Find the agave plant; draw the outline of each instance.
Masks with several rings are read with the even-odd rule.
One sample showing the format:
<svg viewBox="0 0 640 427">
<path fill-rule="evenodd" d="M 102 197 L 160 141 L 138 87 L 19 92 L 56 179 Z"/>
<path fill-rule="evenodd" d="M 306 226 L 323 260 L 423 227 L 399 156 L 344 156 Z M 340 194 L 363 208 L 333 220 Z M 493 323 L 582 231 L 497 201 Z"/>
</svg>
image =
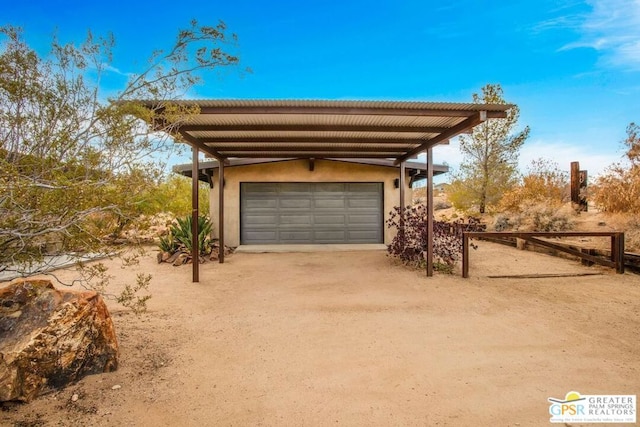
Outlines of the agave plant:
<svg viewBox="0 0 640 427">
<path fill-rule="evenodd" d="M 179 246 L 178 242 L 174 239 L 172 234 L 170 233 L 165 236 L 161 236 L 158 245 L 161 251 L 164 252 L 173 253 L 178 250 Z"/>
<path fill-rule="evenodd" d="M 181 249 L 187 252 L 192 252 L 192 216 L 186 216 L 182 218 L 177 218 L 175 223 L 172 224 L 169 230 L 169 234 L 160 238 L 159 246 L 162 251 L 167 252 L 174 252 Z M 212 225 L 209 219 L 203 216 L 198 217 L 198 246 L 200 254 L 205 255 L 210 251 L 210 236 L 212 229 Z"/>
</svg>

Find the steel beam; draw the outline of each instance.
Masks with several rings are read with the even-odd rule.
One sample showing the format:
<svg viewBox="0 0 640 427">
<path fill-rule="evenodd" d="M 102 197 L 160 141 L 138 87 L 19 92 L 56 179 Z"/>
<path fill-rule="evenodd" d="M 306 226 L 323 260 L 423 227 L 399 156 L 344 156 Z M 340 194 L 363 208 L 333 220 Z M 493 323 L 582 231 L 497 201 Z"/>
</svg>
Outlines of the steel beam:
<svg viewBox="0 0 640 427">
<path fill-rule="evenodd" d="M 470 129 L 479 124 L 487 120 L 490 116 L 487 111 L 479 111 L 458 124 L 452 127 L 448 130 L 431 139 L 426 141 L 418 147 L 411 150 L 399 158 L 396 162 L 404 161 L 434 146 Z"/>
<path fill-rule="evenodd" d="M 428 232 L 427 239 L 427 249 L 426 272 L 427 277 L 432 277 L 433 275 L 434 229 L 433 214 L 434 216 L 433 195 L 433 150 L 430 146 L 427 151 L 426 170 L 427 189 L 426 193 L 427 205 L 427 228 Z"/>
<path fill-rule="evenodd" d="M 224 226 L 224 171 L 225 167 L 224 162 L 219 162 L 219 223 L 218 227 L 219 249 L 219 263 L 224 263 L 225 253 Z"/>
<path fill-rule="evenodd" d="M 199 163 L 198 148 L 192 145 L 192 218 L 191 230 L 192 236 L 192 282 L 195 283 L 199 282 L 199 231 L 198 227 L 199 211 L 199 199 L 198 195 L 199 191 Z"/>
</svg>

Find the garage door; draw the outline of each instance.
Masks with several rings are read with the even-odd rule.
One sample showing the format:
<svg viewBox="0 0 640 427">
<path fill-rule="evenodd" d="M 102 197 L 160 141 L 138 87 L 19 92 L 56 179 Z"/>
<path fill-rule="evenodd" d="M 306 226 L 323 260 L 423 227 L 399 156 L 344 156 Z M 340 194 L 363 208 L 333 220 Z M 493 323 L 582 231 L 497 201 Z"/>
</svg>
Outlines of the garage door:
<svg viewBox="0 0 640 427">
<path fill-rule="evenodd" d="M 383 183 L 241 183 L 241 244 L 276 244 L 383 243 Z"/>
</svg>

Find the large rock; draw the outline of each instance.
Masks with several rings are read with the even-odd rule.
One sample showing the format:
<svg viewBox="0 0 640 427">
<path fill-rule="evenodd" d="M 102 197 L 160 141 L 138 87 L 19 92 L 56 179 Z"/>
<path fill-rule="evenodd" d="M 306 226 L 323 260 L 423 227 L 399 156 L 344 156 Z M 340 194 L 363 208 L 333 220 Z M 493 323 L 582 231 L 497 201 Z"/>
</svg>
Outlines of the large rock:
<svg viewBox="0 0 640 427">
<path fill-rule="evenodd" d="M 14 400 L 29 401 L 48 388 L 59 388 L 86 375 L 114 371 L 118 364 L 118 347 L 114 326 L 106 306 L 99 294 L 92 291 L 80 292 L 55 289 L 49 280 L 27 280 L 13 281 L 9 286 L 0 289 L 0 402 Z"/>
</svg>

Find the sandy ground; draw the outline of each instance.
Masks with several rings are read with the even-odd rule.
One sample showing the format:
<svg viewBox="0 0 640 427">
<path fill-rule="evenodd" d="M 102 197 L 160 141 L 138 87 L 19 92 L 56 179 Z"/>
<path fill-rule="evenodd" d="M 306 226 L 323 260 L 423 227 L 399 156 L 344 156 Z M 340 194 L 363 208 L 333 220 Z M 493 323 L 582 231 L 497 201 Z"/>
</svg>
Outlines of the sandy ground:
<svg viewBox="0 0 640 427">
<path fill-rule="evenodd" d="M 595 267 L 583 267 L 577 262 L 482 242 L 471 255 L 471 279 L 439 274 L 432 278 L 391 261 L 384 252 L 257 254 L 233 254 L 225 264 L 209 263 L 202 266 L 200 284 L 191 283 L 191 268 L 156 264 L 153 251 L 138 266 L 126 269 L 112 268 L 116 283 L 131 279 L 137 270 L 154 273 L 148 314 L 139 318 L 109 301 L 120 341 L 121 365 L 117 372 L 91 376 L 62 390 L 41 397 L 29 404 L 7 404 L 0 410 L 0 425 L 15 426 L 309 426 L 324 425 L 536 426 L 548 424 L 549 397 L 561 398 L 572 389 L 583 394 L 640 394 L 640 275 L 620 275 Z M 595 276 L 534 279 L 490 279 L 489 274 L 560 273 L 603 273 Z"/>
</svg>

